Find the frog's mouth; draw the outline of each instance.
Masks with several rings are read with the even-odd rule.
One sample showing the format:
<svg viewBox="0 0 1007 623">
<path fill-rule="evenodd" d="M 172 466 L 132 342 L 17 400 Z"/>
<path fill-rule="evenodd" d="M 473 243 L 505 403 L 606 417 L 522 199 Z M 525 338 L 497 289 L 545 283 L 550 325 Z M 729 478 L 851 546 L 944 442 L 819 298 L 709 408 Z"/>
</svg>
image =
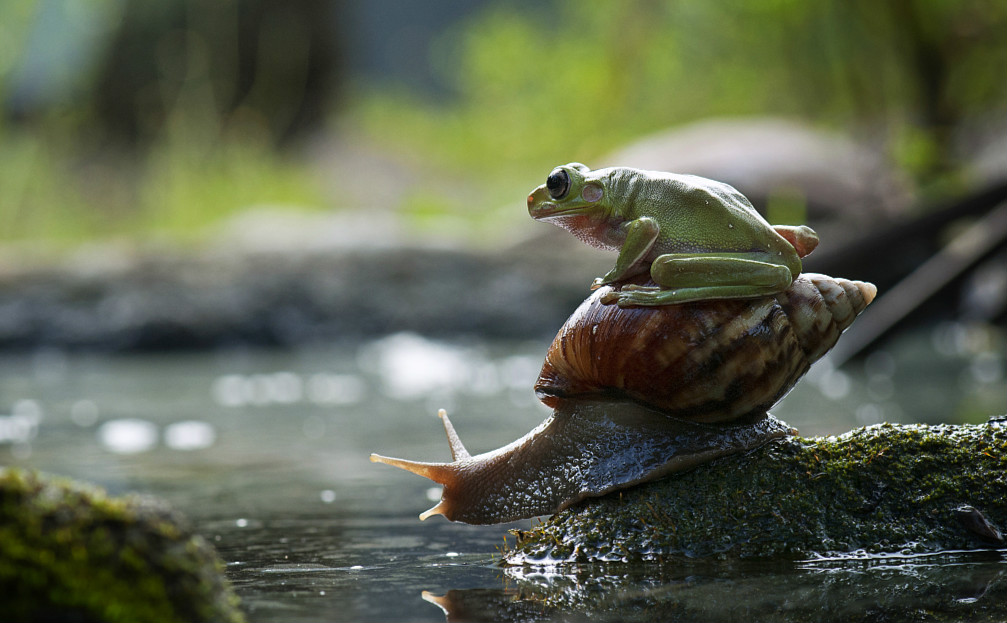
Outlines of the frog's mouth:
<svg viewBox="0 0 1007 623">
<path fill-rule="evenodd" d="M 583 212 L 583 207 L 572 207 L 566 208 L 550 203 L 543 203 L 529 207 L 529 212 L 532 218 L 539 220 L 548 220 L 565 217 L 577 216 Z"/>
<path fill-rule="evenodd" d="M 528 197 L 527 203 L 530 216 L 537 220 L 549 220 L 558 218 L 576 216 L 583 213 L 585 206 L 572 206 L 566 207 L 555 203 L 550 199 L 545 184 L 534 190 Z"/>
</svg>

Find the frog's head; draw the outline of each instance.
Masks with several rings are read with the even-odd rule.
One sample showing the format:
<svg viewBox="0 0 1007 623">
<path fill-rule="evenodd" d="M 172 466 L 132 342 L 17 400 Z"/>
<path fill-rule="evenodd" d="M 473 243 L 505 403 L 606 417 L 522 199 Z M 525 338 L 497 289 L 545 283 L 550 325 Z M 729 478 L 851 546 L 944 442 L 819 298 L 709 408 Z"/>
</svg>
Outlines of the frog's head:
<svg viewBox="0 0 1007 623">
<path fill-rule="evenodd" d="M 535 220 L 553 221 L 559 224 L 572 218 L 581 217 L 604 219 L 607 213 L 607 178 L 579 163 L 571 163 L 556 168 L 550 173 L 545 183 L 532 191 L 527 200 L 529 213 Z"/>
</svg>

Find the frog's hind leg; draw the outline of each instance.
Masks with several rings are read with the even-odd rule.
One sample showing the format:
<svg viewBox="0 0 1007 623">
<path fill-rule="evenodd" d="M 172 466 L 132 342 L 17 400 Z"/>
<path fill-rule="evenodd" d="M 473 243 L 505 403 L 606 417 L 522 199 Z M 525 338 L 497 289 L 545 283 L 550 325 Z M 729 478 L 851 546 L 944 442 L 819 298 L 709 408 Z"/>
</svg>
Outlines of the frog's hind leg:
<svg viewBox="0 0 1007 623">
<path fill-rule="evenodd" d="M 694 301 L 733 298 L 748 298 L 774 294 L 788 288 L 794 278 L 790 269 L 783 265 L 752 259 L 748 255 L 738 254 L 704 255 L 694 254 L 665 254 L 657 258 L 651 266 L 650 275 L 660 288 L 625 286 L 623 290 L 607 297 L 612 302 L 618 302 L 620 306 L 668 305 Z"/>
</svg>

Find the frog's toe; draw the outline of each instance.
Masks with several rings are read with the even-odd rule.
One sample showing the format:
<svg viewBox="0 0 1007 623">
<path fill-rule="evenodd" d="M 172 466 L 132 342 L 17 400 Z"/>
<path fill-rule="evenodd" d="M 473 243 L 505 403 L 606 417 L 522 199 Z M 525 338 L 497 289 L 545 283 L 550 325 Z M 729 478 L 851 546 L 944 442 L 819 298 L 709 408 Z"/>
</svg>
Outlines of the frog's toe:
<svg viewBox="0 0 1007 623">
<path fill-rule="evenodd" d="M 618 292 L 614 291 L 610 291 L 603 294 L 600 298 L 600 302 L 605 305 L 616 304 L 618 303 L 620 296 Z"/>
<path fill-rule="evenodd" d="M 646 286 L 635 284 L 627 284 L 621 287 L 621 292 L 657 292 L 662 289 L 657 287 L 651 286 Z"/>
<path fill-rule="evenodd" d="M 624 290 L 618 293 L 618 299 L 615 301 L 619 307 L 651 306 L 663 304 L 657 295 L 658 293 L 655 288 L 648 291 L 633 290 L 628 292 Z"/>
</svg>

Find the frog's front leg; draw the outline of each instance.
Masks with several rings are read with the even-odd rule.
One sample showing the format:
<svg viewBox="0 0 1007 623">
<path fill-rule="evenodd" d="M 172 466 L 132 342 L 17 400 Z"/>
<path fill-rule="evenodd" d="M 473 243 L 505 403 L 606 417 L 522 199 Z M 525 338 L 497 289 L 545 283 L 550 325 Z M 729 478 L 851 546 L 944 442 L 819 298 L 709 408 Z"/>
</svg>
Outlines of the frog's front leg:
<svg viewBox="0 0 1007 623">
<path fill-rule="evenodd" d="M 605 298 L 605 303 L 617 303 L 620 307 L 669 305 L 693 301 L 730 298 L 749 298 L 773 294 L 785 290 L 792 282 L 793 276 L 789 268 L 783 265 L 752 258 L 751 254 L 668 254 L 657 257 L 651 267 L 651 277 L 662 287 L 624 286 L 621 291 L 609 293 Z"/>
<path fill-rule="evenodd" d="M 621 225 L 625 232 L 625 238 L 613 269 L 601 277 L 594 279 L 591 289 L 596 289 L 602 286 L 626 279 L 646 271 L 646 265 L 643 260 L 651 250 L 657 239 L 660 229 L 656 220 L 650 217 L 641 217 Z"/>
</svg>

